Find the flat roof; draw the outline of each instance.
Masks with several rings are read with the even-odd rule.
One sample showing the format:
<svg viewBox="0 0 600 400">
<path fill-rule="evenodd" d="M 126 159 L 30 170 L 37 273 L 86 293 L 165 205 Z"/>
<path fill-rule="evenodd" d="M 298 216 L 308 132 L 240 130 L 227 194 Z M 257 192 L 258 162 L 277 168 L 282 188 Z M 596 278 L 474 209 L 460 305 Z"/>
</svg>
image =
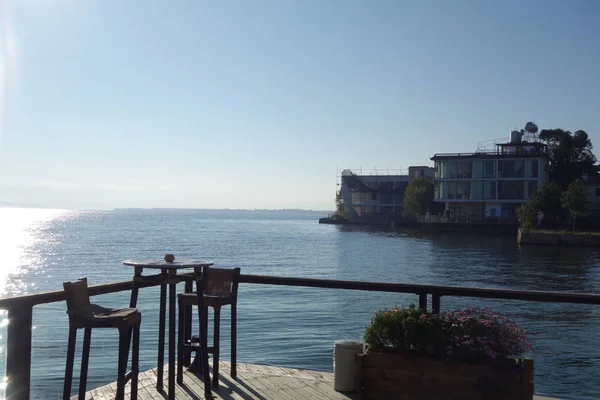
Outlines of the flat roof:
<svg viewBox="0 0 600 400">
<path fill-rule="evenodd" d="M 531 153 L 512 153 L 490 152 L 480 152 L 478 153 L 439 153 L 430 158 L 433 161 L 445 159 L 487 159 L 510 158 L 548 158 L 545 154 L 539 152 Z"/>
</svg>

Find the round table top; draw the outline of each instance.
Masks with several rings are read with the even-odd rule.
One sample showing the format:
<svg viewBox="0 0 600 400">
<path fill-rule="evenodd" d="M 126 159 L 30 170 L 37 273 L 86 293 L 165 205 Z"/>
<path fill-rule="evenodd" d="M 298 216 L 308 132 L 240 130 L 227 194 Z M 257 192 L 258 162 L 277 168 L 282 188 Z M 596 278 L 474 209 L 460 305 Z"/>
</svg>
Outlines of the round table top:
<svg viewBox="0 0 600 400">
<path fill-rule="evenodd" d="M 180 269 L 198 267 L 202 267 L 211 266 L 215 264 L 208 261 L 203 260 L 185 259 L 176 259 L 172 262 L 167 262 L 163 259 L 156 258 L 158 259 L 149 259 L 127 260 L 123 261 L 123 264 L 128 266 L 148 268 L 161 269 Z"/>
</svg>

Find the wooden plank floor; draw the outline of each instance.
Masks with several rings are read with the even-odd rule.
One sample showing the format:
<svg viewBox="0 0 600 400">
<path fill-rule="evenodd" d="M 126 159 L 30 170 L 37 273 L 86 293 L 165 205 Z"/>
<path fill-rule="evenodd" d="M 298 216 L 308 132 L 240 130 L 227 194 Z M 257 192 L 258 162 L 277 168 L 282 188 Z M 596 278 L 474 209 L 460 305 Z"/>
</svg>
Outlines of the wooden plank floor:
<svg viewBox="0 0 600 400">
<path fill-rule="evenodd" d="M 338 392 L 333 389 L 333 374 L 328 372 L 280 367 L 274 366 L 237 363 L 238 379 L 234 380 L 229 376 L 230 364 L 226 361 L 220 361 L 220 387 L 212 391 L 214 399 L 235 400 L 330 400 L 357 399 L 356 394 Z M 157 373 L 156 368 L 139 374 L 138 400 L 166 400 L 167 376 L 167 369 L 165 365 L 164 372 L 164 389 L 160 392 L 156 390 Z M 184 382 L 182 386 L 176 385 L 176 396 L 177 400 L 192 399 L 205 399 L 202 379 L 184 369 Z M 115 399 L 116 383 L 114 382 L 108 385 L 91 390 L 86 395 L 86 400 L 110 400 Z M 544 397 L 534 396 L 534 400 L 559 400 Z M 126 398 L 129 399 L 130 385 L 126 386 Z M 74 396 L 71 400 L 76 400 L 78 396 Z"/>
<path fill-rule="evenodd" d="M 262 400 L 308 400 L 312 399 L 329 400 L 355 399 L 355 393 L 339 393 L 333 389 L 333 374 L 326 372 L 286 368 L 273 366 L 237 363 L 237 380 L 233 380 L 230 376 L 230 363 L 221 360 L 219 374 L 220 387 L 212 391 L 214 399 L 239 400 L 249 400 L 253 399 Z M 156 368 L 139 374 L 138 400 L 161 400 L 166 399 L 167 377 L 167 369 L 165 365 L 164 374 L 164 389 L 159 392 L 155 387 L 157 379 Z M 203 381 L 197 376 L 184 369 L 184 380 L 183 385 L 176 385 L 176 396 L 177 400 L 190 399 L 204 399 Z M 108 400 L 115 399 L 116 382 L 105 386 L 91 390 L 86 395 L 86 400 Z M 128 384 L 125 391 L 129 400 L 130 385 Z M 75 395 L 72 399 L 78 399 Z"/>
</svg>

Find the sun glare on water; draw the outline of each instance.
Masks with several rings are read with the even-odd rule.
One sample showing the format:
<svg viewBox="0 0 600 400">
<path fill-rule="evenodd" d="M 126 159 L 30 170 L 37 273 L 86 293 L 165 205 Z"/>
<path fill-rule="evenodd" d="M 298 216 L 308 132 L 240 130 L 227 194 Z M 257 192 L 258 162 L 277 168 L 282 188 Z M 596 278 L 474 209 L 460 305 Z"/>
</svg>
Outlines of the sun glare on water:
<svg viewBox="0 0 600 400">
<path fill-rule="evenodd" d="M 33 209 L 21 208 L 0 208 L 0 253 L 2 256 L 2 262 L 0 262 L 0 295 L 6 295 L 17 294 L 27 291 L 22 287 L 16 286 L 6 287 L 12 276 L 18 275 L 23 270 L 31 266 L 36 261 L 30 259 L 30 255 L 27 251 L 37 240 L 36 232 L 46 223 L 68 212 L 64 210 Z"/>
</svg>

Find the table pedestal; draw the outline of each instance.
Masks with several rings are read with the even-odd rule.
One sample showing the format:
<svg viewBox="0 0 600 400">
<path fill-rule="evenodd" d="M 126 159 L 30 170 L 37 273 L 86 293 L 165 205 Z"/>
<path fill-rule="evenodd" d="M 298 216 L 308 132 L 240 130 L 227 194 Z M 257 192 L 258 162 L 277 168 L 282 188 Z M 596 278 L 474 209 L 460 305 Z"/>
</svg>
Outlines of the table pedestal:
<svg viewBox="0 0 600 400">
<path fill-rule="evenodd" d="M 176 284 L 186 280 L 186 291 L 191 288 L 191 281 L 183 277 L 177 277 L 177 270 L 187 268 L 197 268 L 210 266 L 214 263 L 198 260 L 173 261 L 174 257 L 169 263 L 162 260 L 127 260 L 122 263 L 135 267 L 130 303 L 130 308 L 136 308 L 140 288 L 147 282 L 160 283 L 159 329 L 158 348 L 157 382 L 156 387 L 159 391 L 163 390 L 165 333 L 167 300 L 166 292 L 168 287 L 168 310 L 169 324 L 168 337 L 169 341 L 168 348 L 168 385 L 167 396 L 168 400 L 175 400 L 175 371 L 176 357 L 175 353 L 176 341 L 175 335 L 176 325 L 175 315 L 176 303 Z M 142 272 L 144 268 L 159 269 L 161 274 L 143 276 Z"/>
</svg>

